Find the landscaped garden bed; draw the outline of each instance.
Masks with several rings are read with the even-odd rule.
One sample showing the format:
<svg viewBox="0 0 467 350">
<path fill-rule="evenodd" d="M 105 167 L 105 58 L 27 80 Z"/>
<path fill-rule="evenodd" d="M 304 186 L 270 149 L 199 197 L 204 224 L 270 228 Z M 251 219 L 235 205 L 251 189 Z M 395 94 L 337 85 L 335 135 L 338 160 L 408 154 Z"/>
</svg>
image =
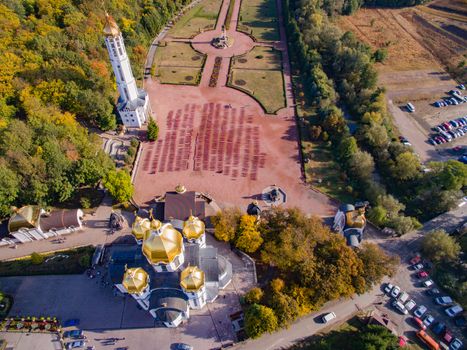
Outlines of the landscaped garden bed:
<svg viewBox="0 0 467 350">
<path fill-rule="evenodd" d="M 29 258 L 14 260 L 12 261 L 0 262 L 0 276 L 16 276 L 39 275 L 70 274 L 81 274 L 89 267 L 93 253 L 95 248 L 91 246 L 87 246 L 45 255 L 34 253 Z"/>
<path fill-rule="evenodd" d="M 2 331 L 13 332 L 21 332 L 28 333 L 32 332 L 41 333 L 54 333 L 60 331 L 60 324 L 56 317 L 24 317 L 19 316 L 15 317 L 11 317 L 7 318 L 2 322 L 0 327 Z"/>
<path fill-rule="evenodd" d="M 215 63 L 213 69 L 210 79 L 209 83 L 209 87 L 216 87 L 219 75 L 222 59 L 221 57 L 216 57 L 215 59 Z"/>
</svg>

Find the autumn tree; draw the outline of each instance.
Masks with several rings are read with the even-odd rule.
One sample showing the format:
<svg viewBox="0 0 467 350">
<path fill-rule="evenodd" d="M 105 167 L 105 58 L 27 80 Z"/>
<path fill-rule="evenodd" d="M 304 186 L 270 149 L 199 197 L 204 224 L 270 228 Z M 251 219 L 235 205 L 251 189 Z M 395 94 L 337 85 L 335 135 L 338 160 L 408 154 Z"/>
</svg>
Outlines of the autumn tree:
<svg viewBox="0 0 467 350">
<path fill-rule="evenodd" d="M 264 293 L 262 289 L 258 287 L 254 287 L 247 292 L 244 297 L 245 301 L 250 304 L 256 304 L 260 303 L 263 297 Z"/>
<path fill-rule="evenodd" d="M 449 235 L 443 230 L 436 230 L 429 233 L 425 234 L 422 241 L 422 253 L 428 258 L 434 262 L 444 262 L 455 261 L 458 257 L 460 253 L 460 246 L 455 239 L 455 238 Z"/>
<path fill-rule="evenodd" d="M 252 304 L 246 311 L 244 320 L 245 324 L 245 330 L 248 336 L 252 338 L 258 338 L 263 334 L 267 332 L 271 333 L 277 329 L 278 325 L 278 321 L 276 316 L 271 308 L 262 305 L 256 304 Z"/>
<path fill-rule="evenodd" d="M 365 280 L 367 289 L 370 289 L 374 285 L 380 282 L 384 276 L 388 276 L 392 277 L 396 270 L 399 260 L 396 256 L 390 256 L 386 253 L 376 244 L 369 242 L 363 242 L 357 251 L 357 255 L 363 263 L 363 269 L 362 276 Z"/>
<path fill-rule="evenodd" d="M 242 213 L 239 208 L 226 208 L 215 215 L 211 217 L 211 221 L 214 227 L 214 234 L 215 238 L 221 241 L 227 242 L 234 241 Z"/>
<path fill-rule="evenodd" d="M 263 242 L 260 232 L 257 230 L 256 217 L 249 215 L 243 215 L 240 220 L 240 223 L 237 230 L 237 237 L 235 242 L 235 246 L 239 249 L 244 251 L 248 253 L 254 253 L 260 247 Z"/>
</svg>

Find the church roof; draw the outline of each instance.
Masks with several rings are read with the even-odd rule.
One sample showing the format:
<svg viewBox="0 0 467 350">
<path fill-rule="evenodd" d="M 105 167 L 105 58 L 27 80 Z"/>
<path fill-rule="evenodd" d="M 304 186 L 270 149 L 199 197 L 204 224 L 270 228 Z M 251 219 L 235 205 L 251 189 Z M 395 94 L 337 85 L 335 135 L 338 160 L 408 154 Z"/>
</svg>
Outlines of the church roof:
<svg viewBox="0 0 467 350">
<path fill-rule="evenodd" d="M 175 230 L 171 224 L 165 224 L 158 230 L 153 229 L 148 232 L 143 242 L 142 251 L 151 264 L 165 263 L 170 263 L 183 251 L 183 239 L 180 233 L 176 230 Z"/>
<path fill-rule="evenodd" d="M 116 36 L 120 35 L 120 31 L 118 26 L 113 17 L 106 13 L 106 21 L 105 26 L 103 31 L 105 36 Z"/>
<path fill-rule="evenodd" d="M 205 276 L 203 271 L 196 266 L 189 266 L 181 272 L 180 279 L 180 284 L 182 288 L 186 291 L 190 292 L 194 292 L 200 289 L 204 284 L 205 280 Z"/>
<path fill-rule="evenodd" d="M 39 206 L 27 205 L 29 206 L 24 206 L 18 210 L 16 212 L 9 220 L 8 225 L 8 230 L 11 234 L 11 232 L 15 232 L 22 228 L 31 228 L 38 227 L 40 219 L 41 213 L 41 209 Z"/>
<path fill-rule="evenodd" d="M 126 290 L 131 294 L 140 293 L 148 286 L 149 282 L 149 276 L 145 270 L 140 267 L 135 268 L 126 268 L 122 283 Z"/>
<path fill-rule="evenodd" d="M 134 223 L 133 221 L 132 229 L 132 233 L 138 241 L 143 239 L 146 232 L 151 228 L 151 224 L 149 220 L 146 218 L 142 218 L 138 216 L 136 216 Z"/>
<path fill-rule="evenodd" d="M 183 226 L 183 230 L 182 232 L 184 236 L 188 239 L 197 239 L 201 237 L 205 232 L 205 225 L 203 221 L 202 221 L 198 218 L 191 215 L 190 216 L 184 223 Z"/>
</svg>

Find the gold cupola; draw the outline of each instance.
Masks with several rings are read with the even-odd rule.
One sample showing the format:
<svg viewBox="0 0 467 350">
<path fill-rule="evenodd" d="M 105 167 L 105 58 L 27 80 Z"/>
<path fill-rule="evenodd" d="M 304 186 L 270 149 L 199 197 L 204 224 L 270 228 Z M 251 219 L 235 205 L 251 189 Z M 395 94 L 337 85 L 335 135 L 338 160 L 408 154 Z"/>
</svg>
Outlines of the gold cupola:
<svg viewBox="0 0 467 350">
<path fill-rule="evenodd" d="M 183 249 L 183 239 L 181 234 L 176 230 L 173 227 L 170 223 L 166 223 L 158 230 L 151 229 L 147 234 L 143 242 L 142 249 L 143 253 L 151 264 L 170 264 L 176 257 L 182 253 Z"/>
<path fill-rule="evenodd" d="M 125 272 L 123 278 L 122 284 L 127 291 L 131 294 L 139 294 L 143 292 L 147 288 L 149 284 L 149 276 L 145 270 L 140 267 L 134 268 L 127 268 L 125 265 Z"/>
<path fill-rule="evenodd" d="M 120 31 L 118 26 L 112 16 L 110 16 L 106 11 L 105 16 L 106 20 L 105 22 L 105 26 L 103 31 L 105 36 L 115 36 L 113 37 L 120 35 Z"/>
<path fill-rule="evenodd" d="M 133 222 L 132 229 L 132 233 L 138 241 L 144 239 L 145 235 L 145 233 L 151 229 L 151 222 L 146 218 L 142 218 L 137 215 L 136 216 L 136 211 L 135 213 L 135 221 Z"/>
<path fill-rule="evenodd" d="M 191 215 L 190 216 L 190 217 L 184 222 L 183 227 L 183 231 L 182 231 L 185 238 L 189 240 L 192 239 L 199 239 L 205 232 L 205 223 L 198 218 Z"/>
<path fill-rule="evenodd" d="M 204 272 L 196 266 L 189 266 L 181 272 L 180 279 L 180 284 L 183 289 L 188 292 L 195 292 L 204 286 L 205 280 L 205 276 Z"/>
<path fill-rule="evenodd" d="M 185 186 L 181 184 L 178 184 L 175 188 L 176 193 L 181 194 L 185 193 L 187 190 Z"/>
<path fill-rule="evenodd" d="M 151 219 L 150 223 L 151 229 L 156 230 L 160 230 L 162 226 L 162 222 L 154 218 L 153 214 L 153 210 L 152 207 L 149 211 L 150 219 Z"/>
</svg>

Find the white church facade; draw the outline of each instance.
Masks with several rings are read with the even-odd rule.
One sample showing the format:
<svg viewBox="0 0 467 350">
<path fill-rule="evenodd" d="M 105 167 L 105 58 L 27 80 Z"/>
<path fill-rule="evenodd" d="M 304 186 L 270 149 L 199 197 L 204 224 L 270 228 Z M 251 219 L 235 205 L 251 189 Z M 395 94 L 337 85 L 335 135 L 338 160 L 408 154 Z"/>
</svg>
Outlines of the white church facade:
<svg viewBox="0 0 467 350">
<path fill-rule="evenodd" d="M 129 59 L 125 47 L 122 35 L 116 22 L 110 15 L 106 14 L 106 23 L 104 29 L 105 40 L 111 63 L 116 79 L 117 87 L 120 96 L 118 101 L 117 108 L 120 117 L 124 125 L 131 128 L 140 128 L 150 117 L 151 110 L 148 95 L 145 90 L 137 88 L 136 82 L 133 75 Z"/>
</svg>

